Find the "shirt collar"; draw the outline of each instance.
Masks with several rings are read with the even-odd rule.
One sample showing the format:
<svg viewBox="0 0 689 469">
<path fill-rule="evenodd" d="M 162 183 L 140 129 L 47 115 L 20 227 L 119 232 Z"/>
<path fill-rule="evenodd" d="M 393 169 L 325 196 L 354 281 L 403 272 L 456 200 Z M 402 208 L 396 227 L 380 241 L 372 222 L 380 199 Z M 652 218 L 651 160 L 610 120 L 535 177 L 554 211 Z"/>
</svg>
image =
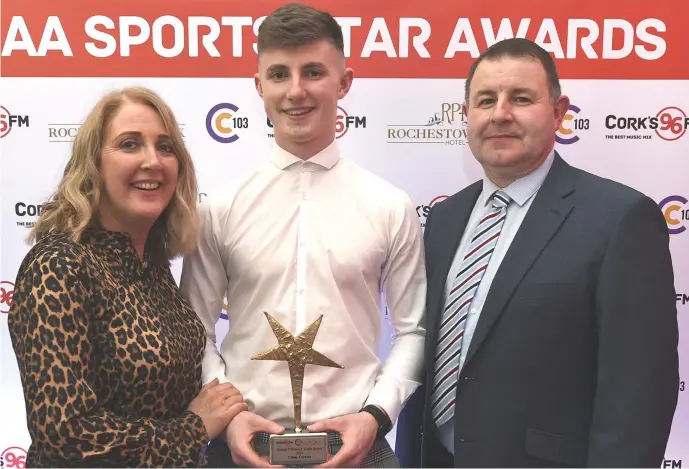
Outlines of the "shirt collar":
<svg viewBox="0 0 689 469">
<path fill-rule="evenodd" d="M 542 184 L 550 169 L 554 160 L 554 149 L 539 167 L 530 173 L 516 180 L 502 190 L 514 201 L 521 207 L 536 193 Z M 497 185 L 490 180 L 484 173 L 483 179 L 482 206 L 486 205 L 496 191 L 501 189 Z"/>
<path fill-rule="evenodd" d="M 272 163 L 282 171 L 297 163 L 312 164 L 319 166 L 326 169 L 330 169 L 341 159 L 340 150 L 335 139 L 333 142 L 317 154 L 305 161 L 294 155 L 281 147 L 276 142 L 274 145 L 271 158 Z"/>
</svg>

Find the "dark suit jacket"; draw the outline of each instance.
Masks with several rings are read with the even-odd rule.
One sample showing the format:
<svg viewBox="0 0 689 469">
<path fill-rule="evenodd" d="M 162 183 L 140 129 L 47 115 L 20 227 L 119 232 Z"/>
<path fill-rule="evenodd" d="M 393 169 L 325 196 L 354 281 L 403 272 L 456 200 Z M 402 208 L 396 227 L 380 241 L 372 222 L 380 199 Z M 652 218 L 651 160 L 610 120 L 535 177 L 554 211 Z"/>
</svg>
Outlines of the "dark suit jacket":
<svg viewBox="0 0 689 469">
<path fill-rule="evenodd" d="M 556 154 L 552 167 L 533 202 L 497 272 L 484 305 L 460 377 L 456 396 L 454 467 L 585 466 L 661 467 L 678 395 L 678 333 L 673 272 L 666 223 L 655 201 L 630 188 L 571 167 Z M 399 419 L 396 450 L 403 466 L 430 467 L 441 464 L 429 403 L 434 355 L 448 272 L 469 217 L 482 188 L 481 180 L 435 206 L 429 215 L 424 233 L 428 275 L 426 365 L 424 384 L 408 402 Z"/>
</svg>

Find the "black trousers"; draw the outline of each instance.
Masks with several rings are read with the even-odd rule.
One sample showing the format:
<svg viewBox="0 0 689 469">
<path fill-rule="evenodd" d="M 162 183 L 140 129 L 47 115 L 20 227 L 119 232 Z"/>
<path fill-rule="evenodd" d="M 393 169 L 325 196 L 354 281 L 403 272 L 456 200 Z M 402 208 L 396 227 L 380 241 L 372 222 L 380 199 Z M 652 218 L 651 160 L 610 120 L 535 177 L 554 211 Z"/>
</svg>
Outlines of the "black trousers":
<svg viewBox="0 0 689 469">
<path fill-rule="evenodd" d="M 233 462 L 229 448 L 226 442 L 221 438 L 216 438 L 210 442 L 207 452 L 207 463 L 206 467 L 219 468 L 235 468 L 240 467 Z"/>
<path fill-rule="evenodd" d="M 446 449 L 434 433 L 433 431 L 429 431 L 423 436 L 428 439 L 428 443 L 429 449 L 427 453 L 427 458 L 425 467 L 442 468 L 450 468 L 454 467 L 454 456 L 449 452 Z"/>
</svg>

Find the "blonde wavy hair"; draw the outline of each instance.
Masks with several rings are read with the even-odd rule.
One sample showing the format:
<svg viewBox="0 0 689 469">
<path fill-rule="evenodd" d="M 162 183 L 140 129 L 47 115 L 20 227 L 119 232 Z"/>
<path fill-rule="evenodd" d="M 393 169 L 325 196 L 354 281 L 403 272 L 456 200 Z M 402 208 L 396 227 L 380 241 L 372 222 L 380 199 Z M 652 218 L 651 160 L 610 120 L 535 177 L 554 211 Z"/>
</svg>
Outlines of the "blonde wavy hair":
<svg viewBox="0 0 689 469">
<path fill-rule="evenodd" d="M 88 115 L 78 131 L 73 146 L 71 155 L 56 191 L 44 205 L 42 212 L 27 238 L 29 242 L 39 241 L 50 232 L 60 232 L 68 234 L 72 242 L 79 243 L 85 230 L 90 227 L 98 224 L 97 215 L 103 190 L 103 184 L 99 170 L 101 154 L 108 127 L 117 111 L 127 102 L 135 102 L 149 106 L 158 113 L 171 140 L 179 164 L 178 183 L 171 201 L 151 229 L 146 244 L 158 261 L 170 260 L 193 250 L 196 244 L 199 226 L 196 209 L 197 191 L 196 175 L 191 157 L 184 143 L 183 137 L 171 108 L 152 90 L 142 87 L 128 87 L 118 91 L 112 91 L 103 96 Z"/>
</svg>

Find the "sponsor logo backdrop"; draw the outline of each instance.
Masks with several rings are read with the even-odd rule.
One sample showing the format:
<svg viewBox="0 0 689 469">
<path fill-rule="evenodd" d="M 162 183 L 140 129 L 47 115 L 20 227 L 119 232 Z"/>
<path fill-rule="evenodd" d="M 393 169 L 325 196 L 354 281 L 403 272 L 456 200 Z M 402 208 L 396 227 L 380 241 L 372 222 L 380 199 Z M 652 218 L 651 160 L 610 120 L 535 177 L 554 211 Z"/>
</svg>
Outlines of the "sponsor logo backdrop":
<svg viewBox="0 0 689 469">
<path fill-rule="evenodd" d="M 684 35 L 689 26 L 689 3 L 670 0 L 631 3 L 621 0 L 555 5 L 546 1 L 514 0 L 497 8 L 480 0 L 432 3 L 410 0 L 387 4 L 358 0 L 343 3 L 309 0 L 312 5 L 331 10 L 345 30 L 346 55 L 357 76 L 350 94 L 341 102 L 334 127 L 344 155 L 406 190 L 414 200 L 422 227 L 432 206 L 480 177 L 481 173 L 466 144 L 466 118 L 463 103 L 464 78 L 473 59 L 495 41 L 512 36 L 526 37 L 542 44 L 557 61 L 564 91 L 573 102 L 557 136 L 557 149 L 569 163 L 640 189 L 656 201 L 667 219 L 676 278 L 682 380 L 678 407 L 663 467 L 678 467 L 689 458 L 689 397 L 684 384 L 689 374 L 689 187 L 686 180 L 689 173 L 689 54 Z M 0 465 L 22 468 L 29 443 L 20 379 L 6 324 L 17 270 L 30 246 L 24 240 L 63 171 L 77 129 L 96 100 L 109 89 L 136 84 L 152 87 L 173 107 L 197 168 L 201 200 L 265 161 L 273 143 L 273 128 L 254 89 L 252 76 L 256 69 L 255 34 L 262 19 L 282 2 L 152 0 L 147 2 L 124 0 L 96 6 L 88 1 L 1 0 L 0 35 L 0 352 L 0 418 Z M 220 338 L 230 325 L 222 319 L 217 325 Z M 380 349 L 381 361 L 387 357 L 388 339 Z M 178 280 L 181 266 L 179 259 L 172 266 Z M 386 318 L 385 298 L 381 298 L 381 317 Z"/>
</svg>

